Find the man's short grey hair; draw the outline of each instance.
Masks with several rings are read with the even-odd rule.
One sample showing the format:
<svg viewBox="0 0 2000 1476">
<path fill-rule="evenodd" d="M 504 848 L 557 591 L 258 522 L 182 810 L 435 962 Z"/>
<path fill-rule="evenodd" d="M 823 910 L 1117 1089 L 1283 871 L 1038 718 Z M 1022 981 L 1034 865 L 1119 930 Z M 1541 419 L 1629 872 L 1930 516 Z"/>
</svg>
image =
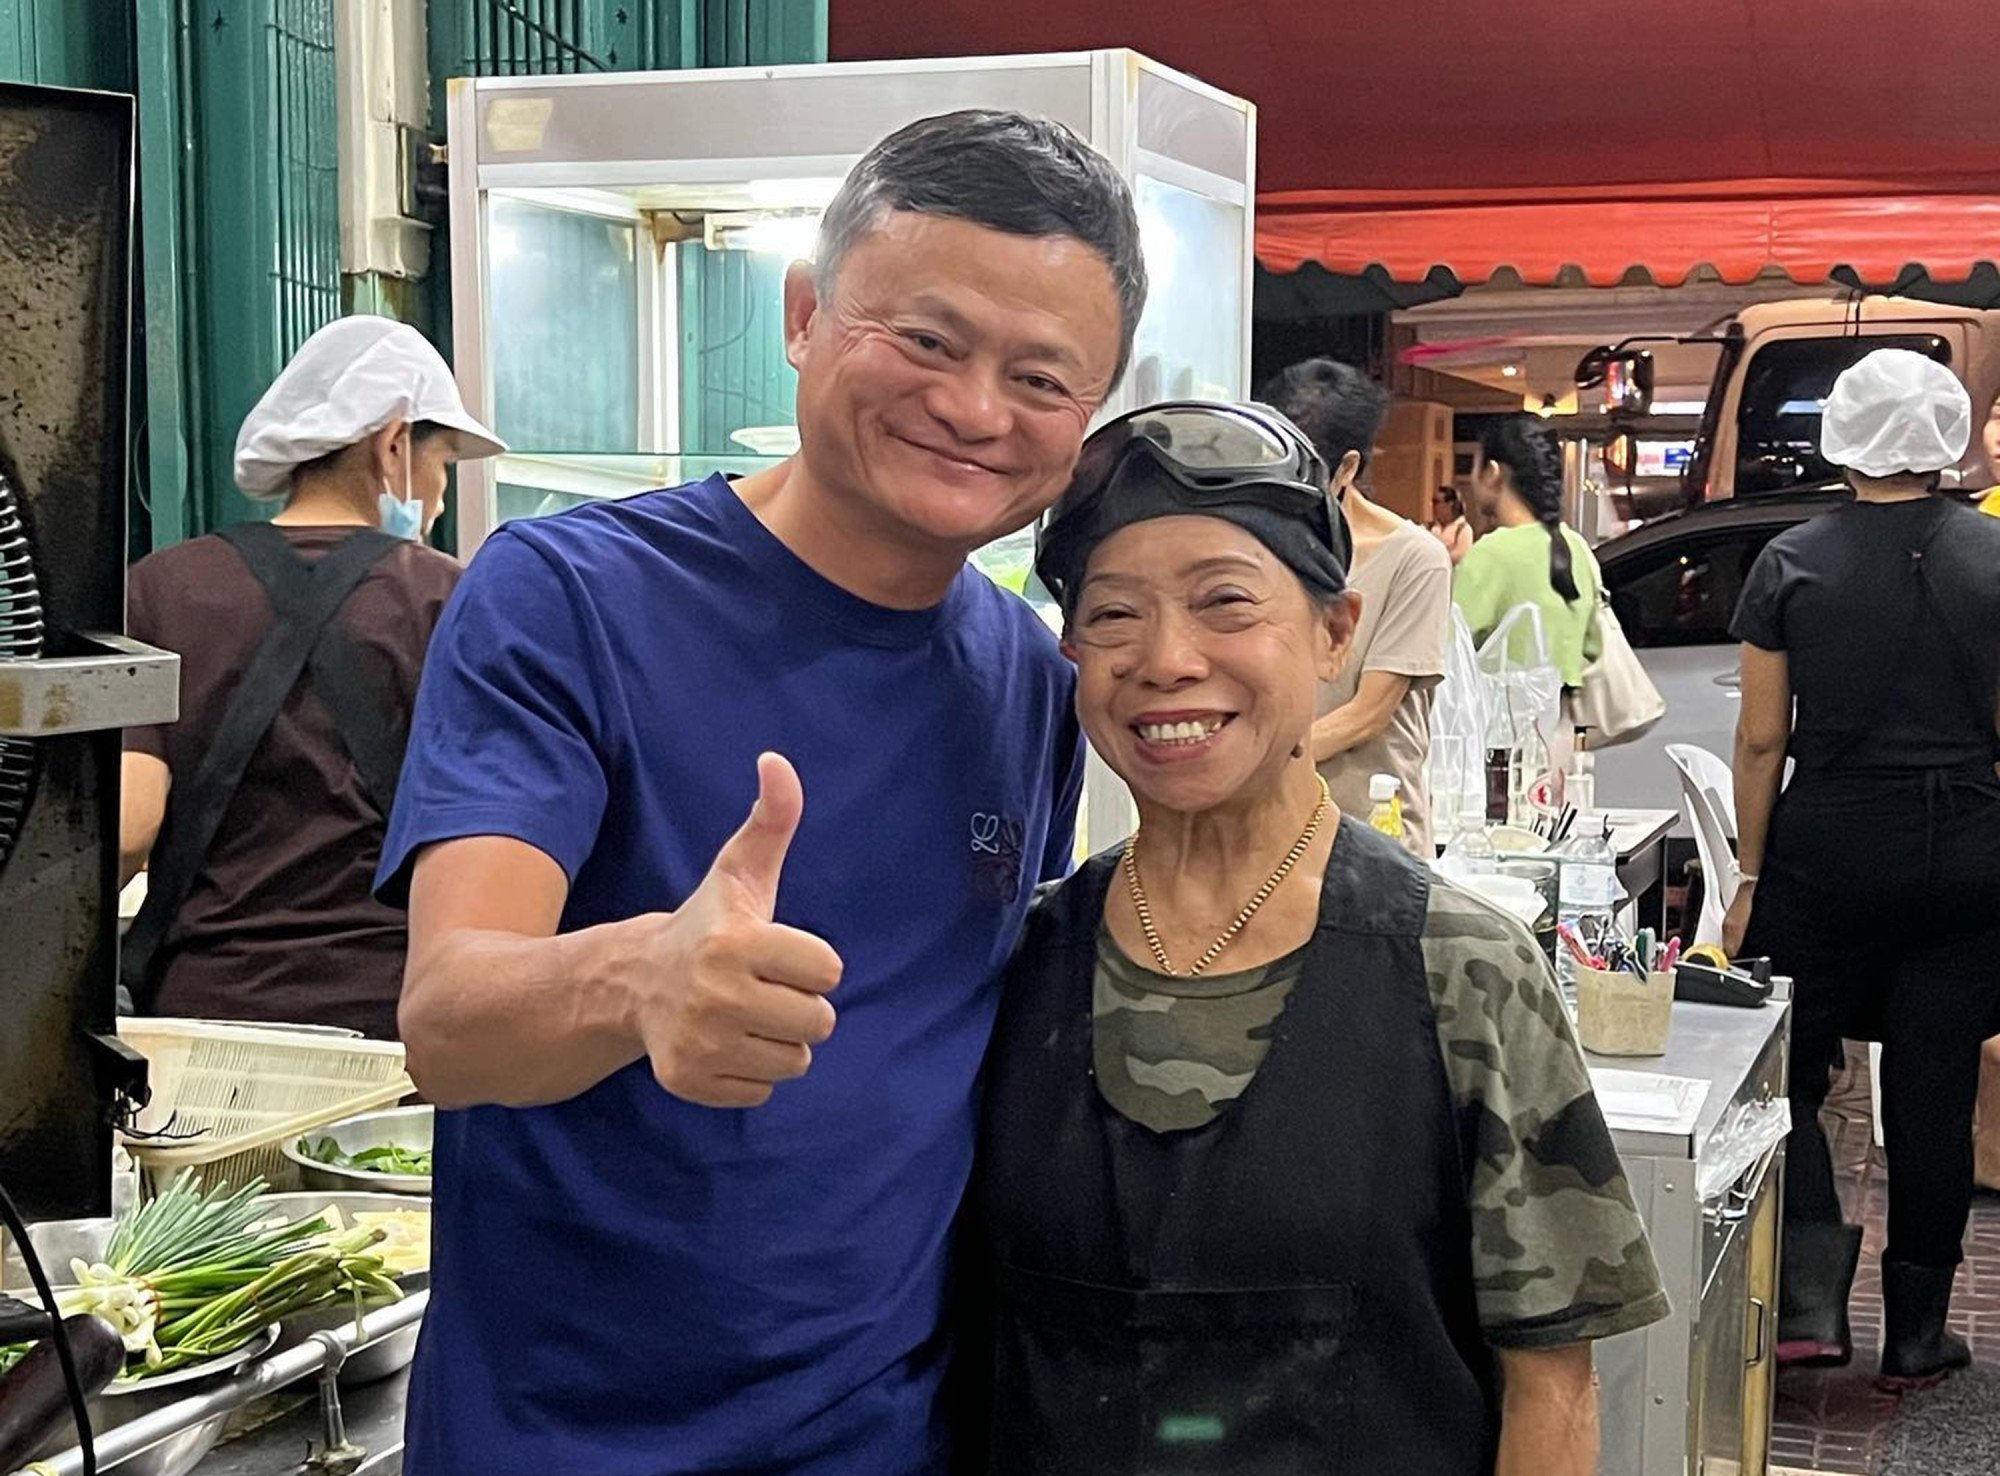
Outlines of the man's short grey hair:
<svg viewBox="0 0 2000 1476">
<path fill-rule="evenodd" d="M 1114 386 L 1126 367 L 1148 290 L 1136 213 L 1130 190 L 1108 161 L 1060 123 L 1015 112 L 968 110 L 925 119 L 899 130 L 873 147 L 852 170 L 822 218 L 814 273 L 821 295 L 830 293 L 844 256 L 889 213 L 899 211 L 956 219 L 1022 237 L 1068 237 L 1095 251 L 1110 269 L 1117 289 L 1121 316 L 1121 341 Z"/>
</svg>

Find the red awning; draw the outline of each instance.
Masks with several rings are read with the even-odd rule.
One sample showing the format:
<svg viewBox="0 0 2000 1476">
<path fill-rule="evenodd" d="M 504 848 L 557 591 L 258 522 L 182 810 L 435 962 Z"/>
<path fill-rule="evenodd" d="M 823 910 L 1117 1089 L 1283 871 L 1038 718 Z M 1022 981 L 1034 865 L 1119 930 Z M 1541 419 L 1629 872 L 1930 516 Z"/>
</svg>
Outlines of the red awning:
<svg viewBox="0 0 2000 1476">
<path fill-rule="evenodd" d="M 1524 6 L 1517 0 L 1388 0 L 1343 4 L 1240 0 L 1224 5 L 1150 0 L 932 0 L 920 7 L 831 0 L 829 39 L 836 60 L 1133 47 L 1259 105 L 1260 258 L 1279 272 L 1312 260 L 1346 273 L 1378 263 L 1399 278 L 1420 278 L 1435 264 L 1475 281 L 1508 264 L 1538 282 L 1573 264 L 1595 281 L 1615 281 L 1635 265 L 1668 282 L 1707 262 L 1737 281 L 1773 264 L 1809 281 L 1843 261 L 1873 281 L 1920 261 L 1938 278 L 1962 277 L 1970 262 L 2000 255 L 2000 112 L 1991 103 L 1997 54 L 1991 11 L 1968 0 L 1698 0 L 1638 6 Z"/>
<path fill-rule="evenodd" d="M 1636 266 L 1661 285 L 1678 286 L 1698 267 L 1709 266 L 1732 285 L 1747 284 L 1771 266 L 1803 283 L 1824 282 L 1835 267 L 1847 266 L 1866 284 L 1889 284 L 1911 266 L 1924 267 L 1935 281 L 1962 281 L 1979 261 L 2000 257 L 2000 193 L 1977 195 L 1831 195 L 1779 198 L 1634 199 L 1471 205 L 1264 202 L 1259 211 L 1256 254 L 1268 271 L 1291 272 L 1312 261 L 1335 273 L 1359 274 L 1377 265 L 1398 281 L 1417 282 L 1440 264 L 1465 283 L 1480 282 L 1509 267 L 1530 284 L 1548 284 L 1573 267 L 1595 286 L 1615 286 Z"/>
</svg>

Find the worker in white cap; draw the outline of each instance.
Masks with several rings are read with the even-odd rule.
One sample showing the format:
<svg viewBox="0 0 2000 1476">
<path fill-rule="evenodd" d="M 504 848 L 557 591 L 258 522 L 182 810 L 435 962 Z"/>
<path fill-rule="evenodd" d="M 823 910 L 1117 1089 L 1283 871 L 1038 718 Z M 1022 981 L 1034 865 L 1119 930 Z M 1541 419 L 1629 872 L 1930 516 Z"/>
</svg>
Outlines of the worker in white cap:
<svg viewBox="0 0 2000 1476">
<path fill-rule="evenodd" d="M 1742 883 L 1728 914 L 1724 943 L 1731 953 L 1765 957 L 1796 981 L 1778 1350 L 1780 1362 L 1844 1363 L 1852 1351 L 1846 1306 L 1863 1229 L 1844 1221 L 1819 1112 L 1846 1038 L 1879 1040 L 1890 1197 L 1884 1250 L 1882 1378 L 1905 1387 L 1934 1382 L 1970 1361 L 1967 1345 L 1945 1327 L 1973 1186 L 1972 1118 L 1982 1039 L 2000 1028 L 2000 747 L 1995 720 L 2000 688 L 2000 523 L 1939 492 L 1941 476 L 1966 454 L 1973 415 L 1965 388 L 1947 367 L 1917 352 L 1885 348 L 1841 374 L 1823 408 L 1822 452 L 1845 471 L 1854 496 L 1771 540 L 1747 576 L 1732 629 L 1744 645 L 1734 780 Z"/>
<path fill-rule="evenodd" d="M 425 651 L 461 566 L 420 541 L 441 511 L 452 462 L 502 452 L 503 444 L 464 409 L 448 366 L 416 329 L 378 316 L 349 316 L 323 327 L 304 344 L 244 421 L 235 447 L 235 483 L 254 500 L 283 500 L 273 519 L 225 528 L 142 559 L 128 576 L 128 626 L 133 636 L 182 656 L 179 720 L 125 732 L 120 837 L 123 876 L 148 871 L 147 899 L 125 940 L 121 972 L 131 1007 L 141 1012 L 254 1021 L 321 1023 L 392 1037 L 405 945 L 404 918 L 370 897 Z"/>
</svg>

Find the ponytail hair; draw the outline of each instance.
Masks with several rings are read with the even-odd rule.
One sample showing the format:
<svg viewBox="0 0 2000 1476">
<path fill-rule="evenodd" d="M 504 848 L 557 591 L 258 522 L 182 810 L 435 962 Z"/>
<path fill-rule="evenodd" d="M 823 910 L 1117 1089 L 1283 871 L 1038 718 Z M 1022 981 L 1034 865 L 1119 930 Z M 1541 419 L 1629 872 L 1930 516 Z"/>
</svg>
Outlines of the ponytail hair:
<svg viewBox="0 0 2000 1476">
<path fill-rule="evenodd" d="M 1491 421 L 1481 437 L 1482 459 L 1508 469 L 1512 487 L 1551 536 L 1549 574 L 1551 586 L 1565 601 L 1574 602 L 1581 596 L 1573 571 L 1573 556 L 1562 522 L 1562 463 L 1554 438 L 1539 420 L 1522 414 Z"/>
</svg>

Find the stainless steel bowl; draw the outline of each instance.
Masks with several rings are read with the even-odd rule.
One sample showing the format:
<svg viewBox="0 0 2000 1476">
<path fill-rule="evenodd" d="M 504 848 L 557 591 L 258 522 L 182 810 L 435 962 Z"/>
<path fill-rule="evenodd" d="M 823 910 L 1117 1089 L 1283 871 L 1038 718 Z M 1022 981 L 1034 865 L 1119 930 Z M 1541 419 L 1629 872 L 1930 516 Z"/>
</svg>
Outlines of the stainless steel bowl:
<svg viewBox="0 0 2000 1476">
<path fill-rule="evenodd" d="M 351 1194 L 310 1191 L 266 1196 L 259 1202 L 296 1220 L 336 1207 L 349 1218 L 356 1212 L 429 1211 L 429 1198 L 397 1194 Z M 351 1388 L 384 1378 L 410 1365 L 420 1331 L 420 1322 L 351 1351 L 337 1379 L 341 1388 Z M 351 1303 L 317 1308 L 283 1319 L 278 1352 L 303 1342 L 315 1332 L 337 1328 L 352 1322 L 357 1314 Z M 428 1270 L 394 1277 L 406 1295 L 428 1288 L 430 1279 Z M 361 1310 L 370 1311 L 383 1303 L 370 1301 Z"/>
<path fill-rule="evenodd" d="M 429 1106 L 393 1108 L 361 1115 L 312 1130 L 306 1138 L 330 1138 L 348 1155 L 370 1148 L 393 1144 L 415 1150 L 431 1150 L 434 1139 L 434 1109 Z M 340 1193 L 366 1192 L 429 1196 L 432 1186 L 430 1176 L 387 1174 L 337 1168 L 316 1162 L 298 1151 L 298 1139 L 281 1145 L 284 1157 L 299 1167 L 303 1188 Z"/>
<path fill-rule="evenodd" d="M 111 1217 L 36 1222 L 28 1226 L 30 1241 L 52 1286 L 59 1287 L 74 1283 L 69 1265 L 74 1258 L 91 1264 L 102 1260 L 116 1223 Z M 12 1238 L 0 1231 L 0 1291 L 30 1301 L 36 1301 L 26 1265 Z"/>
</svg>

